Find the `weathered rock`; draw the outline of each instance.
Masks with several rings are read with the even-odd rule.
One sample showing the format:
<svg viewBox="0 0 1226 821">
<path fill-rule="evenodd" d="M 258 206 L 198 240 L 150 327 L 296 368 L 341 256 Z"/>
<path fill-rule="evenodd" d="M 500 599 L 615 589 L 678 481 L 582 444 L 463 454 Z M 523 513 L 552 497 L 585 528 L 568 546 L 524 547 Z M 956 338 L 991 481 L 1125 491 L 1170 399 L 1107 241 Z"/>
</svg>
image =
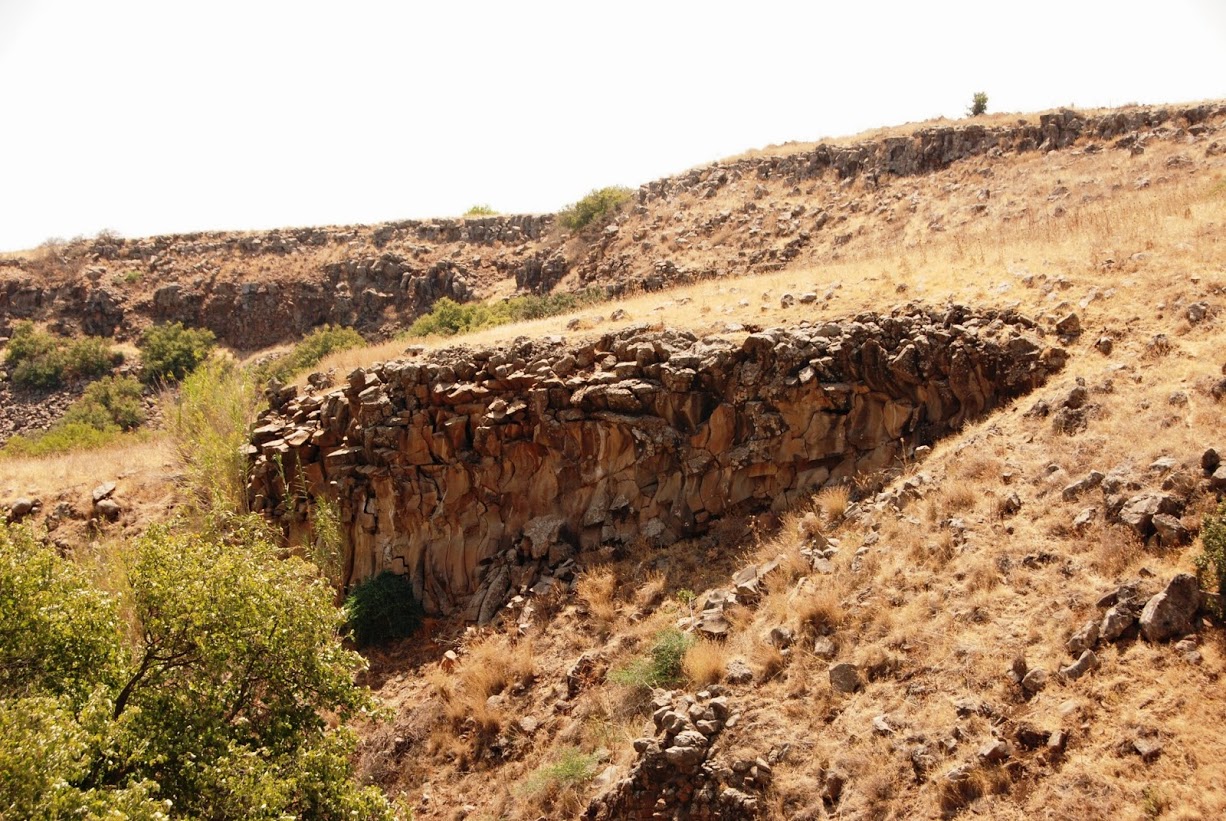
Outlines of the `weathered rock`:
<svg viewBox="0 0 1226 821">
<path fill-rule="evenodd" d="M 1195 618 L 1201 605 L 1201 594 L 1198 581 L 1194 575 L 1184 573 L 1176 575 L 1162 592 L 1151 598 L 1146 604 L 1141 614 L 1140 621 L 1142 635 L 1149 641 L 1158 642 L 1183 636 L 1195 630 Z"/>
<path fill-rule="evenodd" d="M 829 667 L 829 675 L 831 686 L 836 692 L 848 694 L 861 690 L 864 686 L 864 680 L 859 670 L 855 665 L 848 663 L 839 663 Z"/>
<path fill-rule="evenodd" d="M 1100 632 L 1100 620 L 1089 620 L 1083 624 L 1081 628 L 1070 637 L 1066 643 L 1066 647 L 1071 655 L 1078 656 L 1086 650 L 1092 650 L 1097 644 Z"/>
<path fill-rule="evenodd" d="M 41 506 L 40 500 L 28 497 L 20 497 L 10 505 L 7 518 L 10 523 L 20 523 L 32 513 L 36 512 Z"/>
<path fill-rule="evenodd" d="M 94 505 L 94 510 L 98 517 L 111 521 L 117 521 L 122 511 L 121 507 L 117 502 L 112 499 L 107 498 L 101 500 Z"/>
<path fill-rule="evenodd" d="M 1109 608 L 1103 618 L 1099 631 L 1100 637 L 1105 641 L 1114 642 L 1123 636 L 1137 621 L 1136 613 L 1130 606 L 1123 604 L 1118 604 Z"/>
<path fill-rule="evenodd" d="M 994 739 L 986 742 L 979 748 L 977 756 L 982 761 L 995 764 L 1007 761 L 1011 754 L 1011 751 L 1008 742 L 1000 739 Z"/>
<path fill-rule="evenodd" d="M 730 684 L 745 684 L 753 680 L 753 671 L 743 659 L 731 659 L 728 663 L 725 671 L 724 680 Z"/>
<path fill-rule="evenodd" d="M 1160 545 L 1164 547 L 1172 547 L 1186 544 L 1190 539 L 1190 533 L 1178 518 L 1172 515 L 1159 513 L 1153 516 L 1151 521 Z"/>
<path fill-rule="evenodd" d="M 1099 663 L 1097 657 L 1092 650 L 1085 650 L 1077 660 L 1072 664 L 1061 669 L 1060 673 L 1062 677 L 1068 680 L 1076 680 L 1097 667 Z"/>
</svg>

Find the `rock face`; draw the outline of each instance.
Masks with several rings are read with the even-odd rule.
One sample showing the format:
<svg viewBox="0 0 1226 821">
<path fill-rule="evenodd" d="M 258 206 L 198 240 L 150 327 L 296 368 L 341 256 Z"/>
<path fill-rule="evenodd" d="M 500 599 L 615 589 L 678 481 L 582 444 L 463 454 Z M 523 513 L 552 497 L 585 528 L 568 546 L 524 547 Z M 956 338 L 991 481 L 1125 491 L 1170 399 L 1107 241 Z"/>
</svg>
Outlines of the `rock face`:
<svg viewBox="0 0 1226 821">
<path fill-rule="evenodd" d="M 285 229 L 262 232 L 207 232 L 128 239 L 108 236 L 77 241 L 41 257 L 11 260 L 0 268 L 0 331 L 20 318 L 49 321 L 59 330 L 105 336 L 131 336 L 150 323 L 175 321 L 212 330 L 223 343 L 245 351 L 296 338 L 324 323 L 355 327 L 371 334 L 389 324 L 400 326 L 427 312 L 440 297 L 468 301 L 478 280 L 525 276 L 541 267 L 540 256 L 549 254 L 554 215 L 512 215 L 462 219 L 411 220 L 367 226 Z M 545 266 L 548 273 L 557 273 L 557 263 Z"/>
<path fill-rule="evenodd" d="M 254 509 L 282 521 L 292 542 L 308 538 L 307 510 L 314 496 L 338 500 L 347 537 L 345 580 L 351 584 L 385 570 L 408 575 L 428 612 L 488 619 L 510 594 L 531 585 L 542 568 L 581 550 L 642 540 L 661 546 L 703 532 L 719 516 L 738 509 L 784 508 L 824 484 L 888 466 L 900 456 L 1039 384 L 1064 362 L 1060 349 L 1043 349 L 1032 337 L 1033 324 L 1013 314 L 973 314 L 961 307 L 938 313 L 911 307 L 892 316 L 862 315 L 851 322 L 754 333 L 740 342 L 635 327 L 569 347 L 561 339 L 521 340 L 508 349 L 478 351 L 456 348 L 353 372 L 347 389 L 293 399 L 265 413 L 252 435 L 249 498 Z"/>
</svg>

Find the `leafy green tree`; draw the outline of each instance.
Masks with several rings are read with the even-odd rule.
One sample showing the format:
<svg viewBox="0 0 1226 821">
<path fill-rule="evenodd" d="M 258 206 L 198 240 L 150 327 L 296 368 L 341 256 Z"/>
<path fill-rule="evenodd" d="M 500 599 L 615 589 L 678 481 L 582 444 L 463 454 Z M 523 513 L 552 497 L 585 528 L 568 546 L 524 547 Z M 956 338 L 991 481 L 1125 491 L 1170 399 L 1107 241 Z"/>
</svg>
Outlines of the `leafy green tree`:
<svg viewBox="0 0 1226 821">
<path fill-rule="evenodd" d="M 132 549 L 123 604 L 93 587 L 77 567 L 21 529 L 0 528 L 0 811 L 0 817 L 105 817 L 222 819 L 341 818 L 391 818 L 387 800 L 375 789 L 355 786 L 349 761 L 355 742 L 350 731 L 331 727 L 325 716 L 345 720 L 374 706 L 368 692 L 353 683 L 362 659 L 342 646 L 337 635 L 344 617 L 332 604 L 332 591 L 305 561 L 279 558 L 278 549 L 254 520 L 239 518 L 222 531 L 152 528 Z"/>
<path fill-rule="evenodd" d="M 967 112 L 971 116 L 981 116 L 987 112 L 988 98 L 987 93 L 982 91 L 973 93 L 972 102 Z"/>
<path fill-rule="evenodd" d="M 209 329 L 187 329 L 179 321 L 167 324 L 151 326 L 143 333 L 139 345 L 142 356 L 141 379 L 147 383 L 162 381 L 180 381 L 208 358 L 215 344 L 215 335 Z"/>
</svg>

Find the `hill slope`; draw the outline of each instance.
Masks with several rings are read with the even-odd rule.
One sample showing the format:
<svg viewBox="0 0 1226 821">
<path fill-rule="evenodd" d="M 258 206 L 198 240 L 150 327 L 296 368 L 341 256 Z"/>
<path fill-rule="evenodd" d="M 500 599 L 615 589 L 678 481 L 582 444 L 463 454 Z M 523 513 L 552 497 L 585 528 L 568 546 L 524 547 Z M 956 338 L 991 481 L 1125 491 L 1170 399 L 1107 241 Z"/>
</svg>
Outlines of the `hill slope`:
<svg viewBox="0 0 1226 821">
<path fill-rule="evenodd" d="M 724 515 L 700 535 L 660 547 L 637 541 L 580 552 L 537 591 L 523 590 L 487 627 L 436 619 L 421 636 L 371 654 L 370 683 L 396 716 L 365 731 L 362 764 L 366 775 L 409 803 L 417 818 L 656 817 L 886 818 L 893 817 L 1218 817 L 1226 808 L 1220 763 L 1226 753 L 1225 646 L 1221 626 L 1201 613 L 1166 636 L 1137 624 L 1144 605 L 1194 565 L 1202 522 L 1226 493 L 1210 450 L 1226 454 L 1221 423 L 1226 393 L 1226 193 L 1222 104 L 1047 118 L 992 130 L 889 134 L 868 147 L 808 147 L 719 164 L 640 188 L 637 202 L 591 234 L 510 246 L 483 288 L 548 287 L 547 266 L 561 288 L 598 284 L 622 290 L 617 303 L 465 337 L 469 352 L 509 348 L 514 337 L 566 336 L 576 345 L 638 325 L 651 334 L 675 328 L 737 348 L 762 327 L 838 324 L 866 311 L 887 315 L 915 300 L 935 312 L 953 303 L 1029 317 L 1044 342 L 1068 352 L 1065 368 L 1032 393 L 873 474 L 859 475 L 785 510 Z M 402 355 L 403 341 L 323 362 L 340 370 Z M 32 315 L 73 319 L 76 303 L 56 298 Z M 726 627 L 685 650 L 689 628 L 718 621 Z M 97 289 L 70 279 L 56 294 Z M 953 142 L 953 155 L 927 153 Z"/>
</svg>

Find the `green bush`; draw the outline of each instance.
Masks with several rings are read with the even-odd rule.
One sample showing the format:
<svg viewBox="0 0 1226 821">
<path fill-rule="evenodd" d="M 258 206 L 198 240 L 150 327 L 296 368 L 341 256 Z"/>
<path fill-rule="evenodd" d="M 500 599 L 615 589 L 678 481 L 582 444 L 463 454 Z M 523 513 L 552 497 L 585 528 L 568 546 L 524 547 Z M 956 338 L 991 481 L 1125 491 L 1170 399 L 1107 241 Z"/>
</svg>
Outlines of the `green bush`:
<svg viewBox="0 0 1226 821">
<path fill-rule="evenodd" d="M 1217 594 L 1219 609 L 1226 600 L 1226 503 L 1223 503 L 1215 514 L 1206 515 L 1203 521 L 1201 532 L 1203 551 L 1195 560 L 1201 584 Z M 1225 615 L 1219 611 L 1219 616 Z"/>
<path fill-rule="evenodd" d="M 366 344 L 365 339 L 354 329 L 326 325 L 314 330 L 300 341 L 290 353 L 274 359 L 259 366 L 255 373 L 257 381 L 262 384 L 273 378 L 284 382 L 295 376 L 312 368 L 329 355 L 336 352 L 361 347 Z"/>
<path fill-rule="evenodd" d="M 986 113 L 988 102 L 988 95 L 984 92 L 975 92 L 972 98 L 972 102 L 968 110 L 969 116 L 980 116 Z"/>
<path fill-rule="evenodd" d="M 345 603 L 345 610 L 350 630 L 357 646 L 362 647 L 384 643 L 409 636 L 421 625 L 422 608 L 413 595 L 412 586 L 408 578 L 385 570 L 379 574 L 358 584 L 349 595 Z"/>
<path fill-rule="evenodd" d="M 435 302 L 431 312 L 418 318 L 405 332 L 406 336 L 456 335 L 515 322 L 532 320 L 562 314 L 602 300 L 598 291 L 589 290 L 584 292 L 521 296 L 499 301 L 461 304 L 445 297 Z"/>
<path fill-rule="evenodd" d="M 487 204 L 479 204 L 471 206 L 465 213 L 464 216 L 469 217 L 492 216 L 496 215 L 500 213 Z"/>
<path fill-rule="evenodd" d="M 675 629 L 667 629 L 658 632 L 647 657 L 636 659 L 628 664 L 612 671 L 610 678 L 616 683 L 632 687 L 647 688 L 674 686 L 682 681 L 682 663 L 686 652 L 694 642 L 694 636 Z"/>
<path fill-rule="evenodd" d="M 563 227 L 573 231 L 578 231 L 591 224 L 603 221 L 622 204 L 631 198 L 632 190 L 618 185 L 594 190 L 577 202 L 567 206 L 558 214 L 558 218 Z"/>
<path fill-rule="evenodd" d="M 208 358 L 215 344 L 215 335 L 209 329 L 188 329 L 178 322 L 152 326 L 143 333 L 139 345 L 142 357 L 141 380 L 150 384 L 161 381 L 181 381 L 198 366 Z"/>
<path fill-rule="evenodd" d="M 39 457 L 72 451 L 93 449 L 111 444 L 124 432 L 134 430 L 146 420 L 142 385 L 132 377 L 105 377 L 88 385 L 83 394 L 51 428 L 40 433 L 16 436 L 10 439 L 0 451 L 5 456 Z"/>
<path fill-rule="evenodd" d="M 250 531 L 186 531 L 180 524 L 175 531 L 157 526 L 129 548 L 123 604 L 92 586 L 85 574 L 25 530 L 0 526 L 0 816 L 19 818 L 242 818 L 391 819 L 389 803 L 374 787 L 358 787 L 352 773 L 354 734 L 335 725 L 374 707 L 368 692 L 353 683 L 363 661 L 339 643 L 340 612 L 332 606 L 332 591 L 305 561 L 281 558 L 278 546 Z"/>
<path fill-rule="evenodd" d="M 86 337 L 76 340 L 63 339 L 36 329 L 32 322 L 25 321 L 16 324 L 7 346 L 6 361 L 12 371 L 12 381 L 20 386 L 39 389 L 49 389 L 61 386 L 65 380 L 78 378 L 93 379 L 110 372 L 114 366 L 122 362 L 122 354 L 115 352 L 100 337 Z"/>
<path fill-rule="evenodd" d="M 142 385 L 133 377 L 104 377 L 88 385 L 80 399 L 70 407 L 64 417 L 67 422 L 87 422 L 100 429 L 114 427 L 124 431 L 135 429 L 145 421 L 146 416 Z"/>
</svg>

